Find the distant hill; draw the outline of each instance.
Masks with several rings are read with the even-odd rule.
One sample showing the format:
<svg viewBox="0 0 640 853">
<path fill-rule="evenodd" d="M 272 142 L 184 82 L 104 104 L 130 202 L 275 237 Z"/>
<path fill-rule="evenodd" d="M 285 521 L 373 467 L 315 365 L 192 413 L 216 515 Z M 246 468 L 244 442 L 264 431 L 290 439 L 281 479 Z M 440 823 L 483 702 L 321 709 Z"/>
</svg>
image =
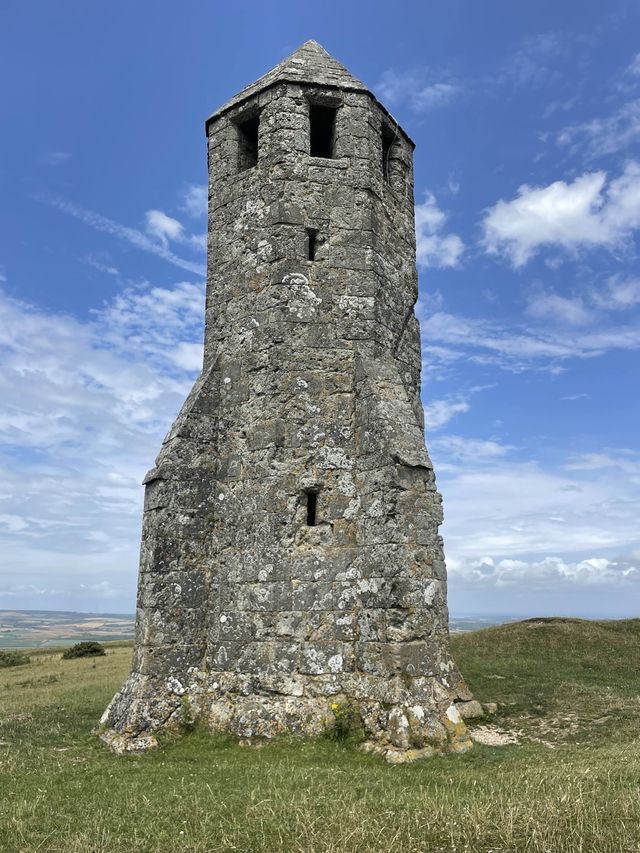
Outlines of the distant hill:
<svg viewBox="0 0 640 853">
<path fill-rule="evenodd" d="M 68 611 L 11 610 L 0 610 L 0 648 L 15 648 L 71 645 L 81 640 L 124 640 L 133 638 L 135 617 L 130 614 L 91 614 Z"/>
</svg>

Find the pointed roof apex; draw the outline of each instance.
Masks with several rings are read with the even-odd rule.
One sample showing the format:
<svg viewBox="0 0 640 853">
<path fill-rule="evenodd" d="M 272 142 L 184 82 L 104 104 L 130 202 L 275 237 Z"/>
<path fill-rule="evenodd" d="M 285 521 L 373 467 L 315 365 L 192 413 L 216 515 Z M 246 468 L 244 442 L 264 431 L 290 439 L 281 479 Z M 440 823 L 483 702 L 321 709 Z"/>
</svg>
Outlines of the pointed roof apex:
<svg viewBox="0 0 640 853">
<path fill-rule="evenodd" d="M 297 79 L 303 82 L 312 82 L 321 85 L 330 85 L 346 89 L 367 90 L 366 86 L 335 59 L 315 40 L 308 40 L 277 66 L 268 74 L 275 74 L 276 78 Z"/>
<path fill-rule="evenodd" d="M 306 83 L 346 90 L 368 92 L 367 87 L 336 60 L 315 40 L 308 40 L 289 56 L 260 78 L 243 89 L 212 114 L 207 122 L 262 90 L 282 81 Z"/>
</svg>

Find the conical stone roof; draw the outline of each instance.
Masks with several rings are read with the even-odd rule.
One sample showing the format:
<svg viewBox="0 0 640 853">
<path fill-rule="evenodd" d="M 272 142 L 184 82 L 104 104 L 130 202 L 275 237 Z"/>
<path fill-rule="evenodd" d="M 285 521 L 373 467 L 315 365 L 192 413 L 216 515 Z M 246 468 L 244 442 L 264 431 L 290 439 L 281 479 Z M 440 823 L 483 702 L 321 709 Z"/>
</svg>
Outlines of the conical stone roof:
<svg viewBox="0 0 640 853">
<path fill-rule="evenodd" d="M 353 91 L 369 92 L 368 88 L 335 59 L 316 41 L 309 40 L 267 73 L 243 89 L 212 114 L 207 121 L 207 123 L 253 95 L 279 82 L 290 82 L 307 83 Z"/>
</svg>

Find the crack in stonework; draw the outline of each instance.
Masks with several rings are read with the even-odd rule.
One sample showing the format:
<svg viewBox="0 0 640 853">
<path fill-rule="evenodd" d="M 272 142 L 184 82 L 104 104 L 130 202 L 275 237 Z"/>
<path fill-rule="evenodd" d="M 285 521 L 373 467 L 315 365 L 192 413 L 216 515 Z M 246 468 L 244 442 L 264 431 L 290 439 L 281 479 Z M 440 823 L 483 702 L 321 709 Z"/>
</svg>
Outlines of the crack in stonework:
<svg viewBox="0 0 640 853">
<path fill-rule="evenodd" d="M 392 351 L 394 356 L 397 356 L 401 344 L 409 322 L 414 313 L 415 303 L 412 303 L 405 313 L 402 324 Z"/>
</svg>

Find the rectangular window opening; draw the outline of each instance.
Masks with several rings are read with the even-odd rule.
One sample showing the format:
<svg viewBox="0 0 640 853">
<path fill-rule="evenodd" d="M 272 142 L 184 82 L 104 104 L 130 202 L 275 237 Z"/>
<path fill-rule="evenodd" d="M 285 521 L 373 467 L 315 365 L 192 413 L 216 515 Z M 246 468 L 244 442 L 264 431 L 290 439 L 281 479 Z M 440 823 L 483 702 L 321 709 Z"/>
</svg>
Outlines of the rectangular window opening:
<svg viewBox="0 0 640 853">
<path fill-rule="evenodd" d="M 382 129 L 382 169 L 383 177 L 386 183 L 390 183 L 390 164 L 391 150 L 396 138 L 396 133 L 391 127 L 384 125 Z"/>
<path fill-rule="evenodd" d="M 307 229 L 308 243 L 308 261 L 316 261 L 317 231 L 313 229 Z"/>
<path fill-rule="evenodd" d="M 334 145 L 336 108 L 311 104 L 310 109 L 310 154 L 313 157 L 328 158 L 333 158 L 334 154 Z"/>
<path fill-rule="evenodd" d="M 306 494 L 306 520 L 307 526 L 316 526 L 317 508 L 317 492 L 313 491 L 308 491 Z"/>
<path fill-rule="evenodd" d="M 238 171 L 243 171 L 253 167 L 257 164 L 258 158 L 258 148 L 259 116 L 255 115 L 237 124 L 238 144 Z"/>
</svg>

